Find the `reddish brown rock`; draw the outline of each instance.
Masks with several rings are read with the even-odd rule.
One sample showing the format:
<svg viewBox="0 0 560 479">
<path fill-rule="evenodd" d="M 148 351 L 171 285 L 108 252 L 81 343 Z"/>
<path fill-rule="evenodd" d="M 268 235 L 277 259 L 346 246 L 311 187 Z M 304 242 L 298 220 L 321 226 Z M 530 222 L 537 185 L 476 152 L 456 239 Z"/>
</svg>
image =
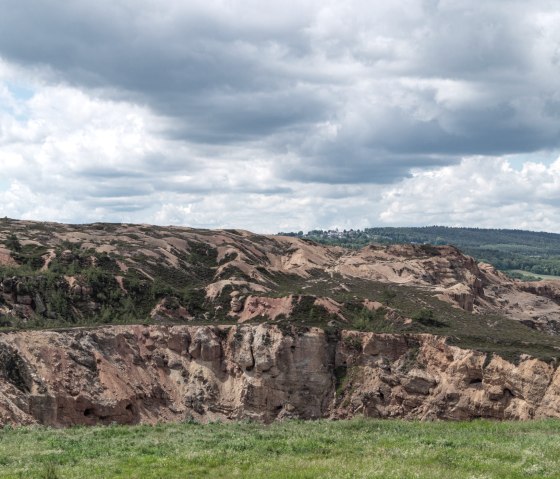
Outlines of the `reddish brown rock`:
<svg viewBox="0 0 560 479">
<path fill-rule="evenodd" d="M 328 336 L 323 330 L 315 328 L 283 328 L 263 324 L 255 326 L 116 326 L 85 330 L 12 332 L 0 335 L 0 424 L 44 424 L 63 427 L 74 424 L 149 423 L 160 421 L 253 419 L 267 422 L 285 418 L 351 417 L 355 415 L 433 419 L 467 419 L 479 417 L 502 419 L 526 419 L 544 417 L 560 417 L 560 372 L 553 365 L 525 356 L 515 365 L 497 356 L 488 359 L 485 354 L 448 345 L 444 339 L 429 335 L 396 335 L 342 331 L 340 337 Z"/>
</svg>

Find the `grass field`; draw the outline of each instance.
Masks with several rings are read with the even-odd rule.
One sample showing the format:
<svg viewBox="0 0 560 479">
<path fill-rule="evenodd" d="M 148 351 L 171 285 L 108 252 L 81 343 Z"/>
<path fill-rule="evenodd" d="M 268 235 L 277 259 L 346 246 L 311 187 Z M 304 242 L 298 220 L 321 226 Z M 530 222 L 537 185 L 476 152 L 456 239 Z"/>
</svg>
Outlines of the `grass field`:
<svg viewBox="0 0 560 479">
<path fill-rule="evenodd" d="M 528 271 L 520 270 L 508 270 L 505 272 L 516 273 L 530 277 L 533 277 L 538 280 L 540 279 L 543 280 L 560 280 L 560 276 L 549 275 L 533 273 Z"/>
<path fill-rule="evenodd" d="M 552 420 L 529 422 L 491 422 L 478 420 L 470 422 L 410 422 L 399 420 L 377 420 L 356 419 L 348 421 L 284 422 L 268 426 L 252 423 L 198 425 L 194 424 L 143 426 L 82 427 L 59 430 L 44 428 L 0 429 L 0 478 L 8 478 L 265 478 L 269 479 L 290 478 L 479 478 L 560 478 L 560 421 Z"/>
</svg>

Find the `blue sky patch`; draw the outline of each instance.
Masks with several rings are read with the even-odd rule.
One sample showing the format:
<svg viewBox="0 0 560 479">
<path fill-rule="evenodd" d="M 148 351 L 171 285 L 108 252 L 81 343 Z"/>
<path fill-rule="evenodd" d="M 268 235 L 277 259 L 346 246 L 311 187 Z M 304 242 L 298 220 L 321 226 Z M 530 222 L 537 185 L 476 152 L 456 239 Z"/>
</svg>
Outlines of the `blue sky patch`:
<svg viewBox="0 0 560 479">
<path fill-rule="evenodd" d="M 560 152 L 556 150 L 554 151 L 546 151 L 536 152 L 528 154 L 520 154 L 508 156 L 506 157 L 510 165 L 515 169 L 519 171 L 522 170 L 524 164 L 528 162 L 541 163 L 548 166 L 558 159 Z"/>
<path fill-rule="evenodd" d="M 19 101 L 27 101 L 32 98 L 35 92 L 34 90 L 24 85 L 11 82 L 7 82 L 6 85 L 9 90 L 14 98 Z"/>
</svg>

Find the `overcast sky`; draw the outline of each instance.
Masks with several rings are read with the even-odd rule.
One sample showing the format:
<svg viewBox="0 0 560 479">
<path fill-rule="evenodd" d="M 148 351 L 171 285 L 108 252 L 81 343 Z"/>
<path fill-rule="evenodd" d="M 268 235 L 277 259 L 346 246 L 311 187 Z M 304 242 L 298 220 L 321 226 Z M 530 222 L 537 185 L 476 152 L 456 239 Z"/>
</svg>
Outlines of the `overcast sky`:
<svg viewBox="0 0 560 479">
<path fill-rule="evenodd" d="M 102 221 L 172 224 L 200 227 L 240 227 L 262 232 L 395 225 L 444 225 L 522 228 L 560 232 L 560 2 L 554 1 L 403 0 L 396 2 L 349 1 L 121 0 L 0 0 L 0 216 L 76 223 Z"/>
</svg>

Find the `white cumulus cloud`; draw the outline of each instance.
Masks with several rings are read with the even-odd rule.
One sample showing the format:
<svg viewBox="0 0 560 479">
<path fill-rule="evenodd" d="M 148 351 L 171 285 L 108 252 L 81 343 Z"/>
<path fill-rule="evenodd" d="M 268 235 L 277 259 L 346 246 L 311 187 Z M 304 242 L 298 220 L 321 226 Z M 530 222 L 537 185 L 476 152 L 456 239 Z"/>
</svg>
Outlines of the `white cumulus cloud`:
<svg viewBox="0 0 560 479">
<path fill-rule="evenodd" d="M 543 154 L 560 151 L 560 5 L 547 1 L 406 0 L 401 2 L 307 0 L 302 2 L 195 0 L 190 1 L 114 0 L 61 2 L 56 0 L 0 1 L 0 215 L 67 221 L 131 221 L 248 228 L 263 231 L 339 226 L 356 227 L 379 223 L 523 224 L 560 231 L 554 209 L 556 194 L 555 164 L 540 163 Z M 526 166 L 508 170 L 507 160 L 522 156 Z M 437 192 L 437 199 L 422 197 L 422 190 Z"/>
</svg>

